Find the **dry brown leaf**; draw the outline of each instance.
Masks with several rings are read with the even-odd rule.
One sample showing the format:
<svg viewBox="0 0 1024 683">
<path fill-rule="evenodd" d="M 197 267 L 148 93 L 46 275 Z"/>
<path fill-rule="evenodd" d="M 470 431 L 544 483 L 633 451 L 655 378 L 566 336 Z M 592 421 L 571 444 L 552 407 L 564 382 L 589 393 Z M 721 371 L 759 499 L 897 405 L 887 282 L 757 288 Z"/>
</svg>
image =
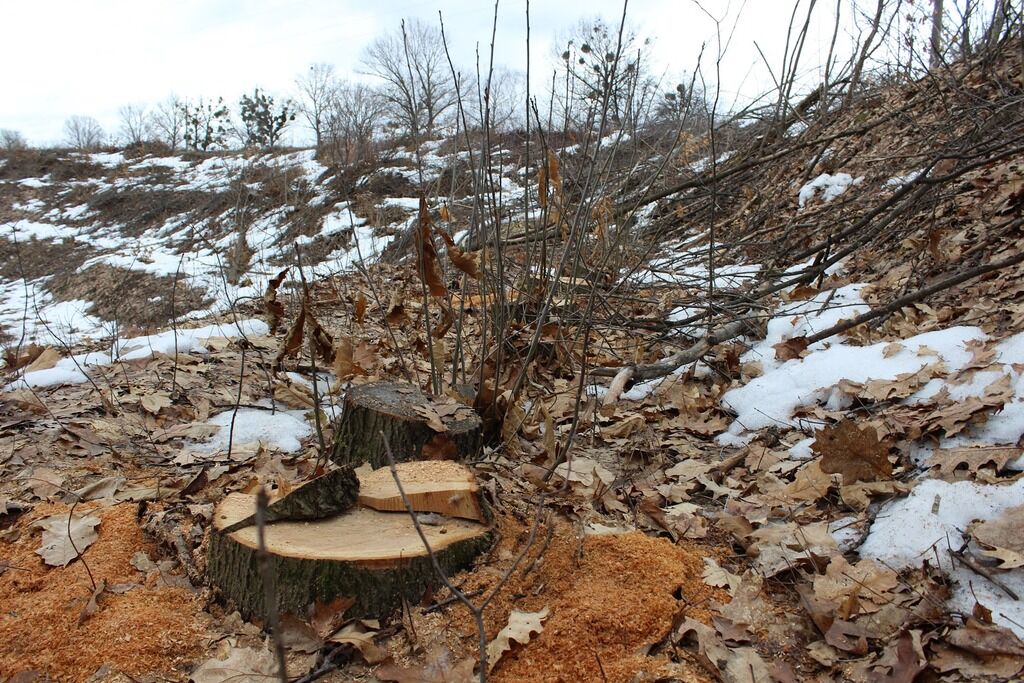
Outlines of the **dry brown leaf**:
<svg viewBox="0 0 1024 683">
<path fill-rule="evenodd" d="M 32 525 L 43 529 L 41 545 L 36 551 L 48 565 L 63 567 L 81 555 L 98 537 L 95 527 L 101 523 L 98 517 L 87 515 L 69 518 L 67 514 L 58 514 L 37 521 Z"/>
<path fill-rule="evenodd" d="M 285 311 L 283 304 L 277 300 L 277 292 L 278 288 L 286 276 L 290 268 L 285 268 L 269 281 L 264 297 L 264 303 L 268 318 L 268 323 L 271 335 L 275 335 Z"/>
<path fill-rule="evenodd" d="M 357 324 L 361 324 L 363 323 L 367 307 L 367 300 L 363 291 L 360 289 L 354 304 L 354 319 Z"/>
<path fill-rule="evenodd" d="M 892 478 L 892 466 L 888 459 L 889 445 L 879 440 L 877 431 L 873 425 L 858 426 L 851 420 L 844 420 L 833 426 L 828 426 L 816 432 L 816 440 L 811 446 L 812 450 L 822 456 L 821 467 L 823 472 L 842 475 L 844 486 L 861 481 L 873 481 Z"/>
<path fill-rule="evenodd" d="M 311 310 L 306 313 L 306 324 L 309 331 L 309 336 L 315 352 L 322 360 L 326 364 L 330 364 L 334 362 L 334 341 L 332 335 L 328 333 L 314 316 Z"/>
<path fill-rule="evenodd" d="M 427 421 L 428 426 L 436 432 L 447 432 L 447 427 L 435 407 L 428 404 L 418 404 L 414 406 L 414 411 Z"/>
<path fill-rule="evenodd" d="M 334 357 L 334 372 L 338 379 L 345 379 L 354 376 L 368 376 L 373 370 L 377 363 L 377 357 L 376 350 L 366 342 L 361 340 L 354 345 L 350 337 L 340 340 L 336 343 Z"/>
<path fill-rule="evenodd" d="M 144 393 L 140 398 L 139 402 L 145 411 L 155 415 L 159 413 L 161 409 L 170 407 L 172 403 L 170 395 L 165 392 Z"/>
<path fill-rule="evenodd" d="M 288 332 L 282 344 L 280 351 L 275 359 L 274 366 L 275 371 L 281 369 L 284 358 L 293 356 L 301 350 L 305 325 L 305 320 L 307 313 L 307 306 L 304 300 L 300 307 L 299 313 Z"/>
<path fill-rule="evenodd" d="M 53 368 L 62 358 L 61 354 L 56 350 L 51 347 L 46 347 L 32 362 L 25 367 L 25 372 L 30 372 Z"/>
<path fill-rule="evenodd" d="M 191 683 L 264 683 L 278 678 L 278 671 L 274 655 L 269 650 L 232 647 L 224 659 L 212 658 L 203 663 L 190 674 Z"/>
<path fill-rule="evenodd" d="M 806 353 L 808 343 L 806 337 L 795 337 L 773 345 L 776 355 L 777 360 L 784 361 L 802 358 Z"/>
<path fill-rule="evenodd" d="M 447 293 L 447 287 L 445 283 L 433 238 L 432 222 L 425 197 L 421 195 L 419 210 L 419 228 L 416 232 L 417 240 L 417 257 L 420 277 L 427 286 L 429 293 L 433 296 L 444 297 Z"/>
<path fill-rule="evenodd" d="M 468 658 L 456 661 L 448 650 L 442 646 L 437 646 L 427 654 L 426 663 L 420 666 L 402 667 L 390 661 L 375 669 L 374 675 L 379 681 L 393 683 L 475 683 L 478 679 L 474 671 L 478 661 L 474 658 Z"/>
<path fill-rule="evenodd" d="M 28 486 L 34 496 L 43 500 L 46 500 L 60 491 L 65 479 L 63 475 L 50 468 L 42 467 L 35 467 L 31 472 Z"/>
<path fill-rule="evenodd" d="M 609 438 L 624 438 L 628 437 L 644 427 L 646 423 L 645 419 L 642 415 L 634 414 L 618 421 L 608 426 L 602 428 L 602 436 Z"/>
<path fill-rule="evenodd" d="M 79 614 L 77 625 L 80 626 L 91 616 L 99 610 L 99 598 L 106 590 L 106 584 L 105 580 L 101 579 L 96 583 L 95 589 L 93 590 L 87 603 L 82 609 Z"/>
<path fill-rule="evenodd" d="M 504 654 L 512 649 L 513 642 L 524 646 L 529 643 L 534 633 L 538 634 L 543 631 L 543 621 L 549 616 L 549 609 L 545 608 L 537 612 L 527 612 L 512 610 L 509 616 L 507 624 L 487 646 L 488 671 L 492 670 Z"/>
<path fill-rule="evenodd" d="M 728 588 L 732 596 L 742 583 L 742 578 L 738 575 L 732 573 L 720 566 L 714 558 L 704 557 L 705 568 L 701 577 L 708 586 Z"/>
<path fill-rule="evenodd" d="M 875 679 L 881 683 L 913 683 L 917 677 L 928 665 L 928 660 L 924 653 L 921 641 L 921 632 L 916 630 L 902 632 L 897 642 L 889 645 L 876 667 L 876 673 L 879 667 L 888 665 L 890 668 L 888 673 Z"/>
<path fill-rule="evenodd" d="M 928 460 L 928 465 L 935 469 L 933 476 L 948 481 L 954 481 L 965 478 L 976 473 L 980 469 L 988 465 L 992 465 L 996 471 L 1004 468 L 1008 462 L 1024 454 L 1024 449 L 1013 446 L 1001 446 L 973 445 L 946 449 L 937 449 Z"/>
<path fill-rule="evenodd" d="M 1024 644 L 1011 630 L 999 626 L 983 624 L 975 619 L 968 619 L 964 627 L 953 631 L 946 638 L 947 642 L 980 657 L 1003 656 L 1009 656 L 1024 658 Z"/>
<path fill-rule="evenodd" d="M 447 231 L 435 226 L 435 230 L 441 237 L 446 244 L 449 258 L 457 269 L 474 279 L 479 280 L 482 276 L 480 269 L 480 257 L 479 253 L 468 253 L 459 248 Z"/>
<path fill-rule="evenodd" d="M 994 518 L 977 523 L 969 529 L 974 539 L 981 545 L 980 552 L 989 557 L 999 560 L 1001 569 L 1010 569 L 1024 566 L 1024 535 L 1020 534 L 1024 526 L 1024 505 L 1003 510 Z"/>
<path fill-rule="evenodd" d="M 358 620 L 347 624 L 336 633 L 329 638 L 329 642 L 349 644 L 356 648 L 368 664 L 378 664 L 388 657 L 387 651 L 373 642 L 380 629 L 367 627 L 368 622 L 364 620 Z"/>
</svg>

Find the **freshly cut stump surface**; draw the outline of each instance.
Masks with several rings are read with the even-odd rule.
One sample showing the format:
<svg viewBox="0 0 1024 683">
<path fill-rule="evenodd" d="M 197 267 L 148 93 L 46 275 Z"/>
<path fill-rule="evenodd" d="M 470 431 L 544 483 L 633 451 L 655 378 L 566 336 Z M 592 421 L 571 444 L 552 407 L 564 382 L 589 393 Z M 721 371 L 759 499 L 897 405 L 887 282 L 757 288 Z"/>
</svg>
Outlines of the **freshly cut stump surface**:
<svg viewBox="0 0 1024 683">
<path fill-rule="evenodd" d="M 396 462 L 419 460 L 449 460 L 462 461 L 474 459 L 482 448 L 481 419 L 472 409 L 448 397 L 427 397 L 411 384 L 377 382 L 353 387 L 345 398 L 344 409 L 336 427 L 336 437 L 332 457 L 335 462 L 356 466 L 367 462 L 376 469 L 388 464 L 382 431 L 386 436 Z"/>
<path fill-rule="evenodd" d="M 465 466 L 449 461 L 423 461 L 402 463 L 400 468 L 396 467 L 403 490 L 415 511 L 434 513 L 482 522 L 489 521 L 488 512 L 480 499 L 479 486 L 471 472 Z M 358 500 L 362 505 L 383 512 L 404 512 L 406 508 L 389 467 L 383 467 L 361 477 Z"/>
<path fill-rule="evenodd" d="M 440 584 L 424 545 L 403 505 L 400 512 L 385 512 L 361 506 L 338 515 L 315 521 L 283 521 L 265 525 L 266 556 L 275 578 L 278 610 L 303 616 L 314 601 L 329 602 L 343 595 L 355 601 L 346 614 L 353 617 L 384 618 L 401 606 L 403 597 L 415 605 L 425 593 Z M 254 513 L 255 495 L 231 493 L 217 507 L 207 553 L 209 579 L 247 617 L 265 617 L 263 576 L 258 555 L 257 526 L 248 526 L 227 534 L 223 530 Z M 420 525 L 441 567 L 449 576 L 471 565 L 475 557 L 489 547 L 493 536 L 489 526 L 472 520 L 449 516 L 440 522 Z M 419 466 L 454 465 L 454 463 L 410 463 Z M 444 482 L 439 487 L 450 498 L 453 494 Z M 427 512 L 427 504 L 413 503 L 415 509 Z M 371 484 L 370 491 L 384 489 Z M 409 474 L 410 484 L 418 476 Z M 421 500 L 438 499 L 428 495 Z"/>
</svg>

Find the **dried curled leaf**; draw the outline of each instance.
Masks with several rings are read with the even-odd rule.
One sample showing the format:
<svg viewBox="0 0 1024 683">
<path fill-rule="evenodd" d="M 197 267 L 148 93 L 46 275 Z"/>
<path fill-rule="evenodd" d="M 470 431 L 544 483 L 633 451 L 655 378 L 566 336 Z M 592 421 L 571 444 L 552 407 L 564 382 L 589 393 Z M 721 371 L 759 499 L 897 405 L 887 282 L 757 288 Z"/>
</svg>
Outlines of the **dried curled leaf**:
<svg viewBox="0 0 1024 683">
<path fill-rule="evenodd" d="M 481 279 L 479 253 L 475 253 L 471 254 L 464 251 L 457 246 L 453 239 L 446 231 L 439 227 L 435 227 L 434 229 L 447 245 L 447 250 L 449 258 L 454 266 L 459 270 L 474 279 Z"/>
<path fill-rule="evenodd" d="M 277 665 L 273 654 L 268 650 L 258 650 L 251 648 L 232 648 L 225 659 L 210 658 L 191 673 L 190 680 L 197 683 L 265 683 L 278 677 Z"/>
<path fill-rule="evenodd" d="M 270 333 L 275 335 L 284 314 L 284 307 L 282 303 L 277 300 L 277 292 L 278 288 L 286 276 L 290 268 L 285 268 L 269 281 L 264 297 L 264 303 L 268 318 L 268 324 L 270 328 Z"/>
<path fill-rule="evenodd" d="M 514 642 L 524 645 L 530 642 L 533 633 L 540 634 L 543 630 L 543 621 L 549 616 L 549 609 L 545 608 L 538 612 L 523 612 L 516 610 L 512 610 L 507 624 L 487 646 L 488 671 L 492 670 L 504 654 L 512 649 L 512 643 Z"/>
<path fill-rule="evenodd" d="M 427 286 L 429 293 L 433 296 L 445 296 L 448 290 L 444 280 L 433 239 L 432 221 L 425 197 L 421 196 L 419 211 L 419 228 L 416 232 L 417 240 L 417 252 L 420 277 Z"/>
<path fill-rule="evenodd" d="M 305 301 L 303 301 L 298 315 L 287 334 L 276 358 L 274 364 L 275 371 L 280 369 L 285 358 L 296 354 L 302 346 L 303 338 L 303 333 L 305 326 L 305 320 L 307 313 L 307 306 Z"/>
<path fill-rule="evenodd" d="M 1001 561 L 1000 569 L 1010 569 L 1024 566 L 1024 539 L 1020 532 L 1024 525 L 1024 504 L 1005 510 L 993 519 L 982 521 L 970 529 L 973 537 L 982 547 L 979 552 L 989 557 Z"/>
</svg>

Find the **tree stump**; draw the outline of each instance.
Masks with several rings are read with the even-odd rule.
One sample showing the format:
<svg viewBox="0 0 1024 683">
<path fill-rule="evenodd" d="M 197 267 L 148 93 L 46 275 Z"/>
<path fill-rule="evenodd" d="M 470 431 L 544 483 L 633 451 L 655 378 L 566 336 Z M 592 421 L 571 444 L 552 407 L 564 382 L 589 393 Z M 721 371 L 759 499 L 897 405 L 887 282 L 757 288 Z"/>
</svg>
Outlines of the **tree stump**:
<svg viewBox="0 0 1024 683">
<path fill-rule="evenodd" d="M 387 468 L 364 477 L 356 507 L 340 514 L 314 521 L 282 521 L 265 525 L 266 557 L 275 578 L 278 611 L 304 616 L 313 602 L 327 603 L 343 596 L 354 601 L 346 613 L 350 617 L 384 618 L 401 606 L 403 598 L 413 604 L 440 584 L 428 554 L 393 482 Z M 466 467 L 443 461 L 398 464 L 398 474 L 413 506 L 420 516 L 422 529 L 439 564 L 450 577 L 471 565 L 475 557 L 490 546 L 493 534 L 489 526 L 473 518 L 485 518 L 476 483 Z M 257 554 L 258 528 L 250 525 L 232 532 L 224 532 L 254 512 L 255 495 L 231 493 L 217 507 L 207 553 L 209 579 L 247 617 L 265 617 L 263 575 Z M 440 482 L 430 489 L 428 479 Z"/>
<path fill-rule="evenodd" d="M 396 462 L 416 460 L 447 460 L 464 461 L 477 457 L 482 447 L 481 419 L 472 409 L 448 397 L 427 397 L 411 384 L 377 382 L 353 387 L 346 397 L 342 414 L 338 421 L 332 457 L 336 463 L 357 466 L 365 462 L 378 469 L 388 463 L 382 431 L 386 436 Z"/>
</svg>

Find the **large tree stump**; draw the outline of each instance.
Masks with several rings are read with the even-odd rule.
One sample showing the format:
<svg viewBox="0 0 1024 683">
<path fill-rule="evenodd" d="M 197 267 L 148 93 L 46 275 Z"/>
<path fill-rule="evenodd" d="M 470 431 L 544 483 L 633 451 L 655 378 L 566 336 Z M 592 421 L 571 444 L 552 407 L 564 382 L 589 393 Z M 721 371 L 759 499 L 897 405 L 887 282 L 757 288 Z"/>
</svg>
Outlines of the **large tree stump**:
<svg viewBox="0 0 1024 683">
<path fill-rule="evenodd" d="M 377 471 L 360 487 L 360 503 L 353 509 L 319 521 L 279 521 L 265 526 L 267 557 L 275 578 L 278 610 L 302 616 L 313 602 L 330 602 L 343 595 L 355 601 L 345 614 L 354 617 L 385 618 L 401 605 L 403 598 L 414 604 L 441 583 L 411 519 L 400 501 L 396 487 Z M 475 481 L 468 485 L 466 468 L 450 462 L 398 464 L 400 480 L 410 480 L 407 494 L 418 513 L 435 512 L 449 517 L 421 517 L 421 527 L 439 564 L 449 576 L 469 567 L 477 555 L 489 547 L 493 537 L 489 525 L 451 515 L 483 516 Z M 253 513 L 256 496 L 232 492 L 217 507 L 207 555 L 209 578 L 245 617 L 265 617 L 263 576 L 257 556 L 257 526 L 247 526 L 231 533 L 224 531 Z M 434 492 L 426 490 L 429 477 L 440 481 Z M 450 471 L 454 466 L 463 470 L 461 477 Z M 431 466 L 439 468 L 435 477 L 428 472 Z"/>
<path fill-rule="evenodd" d="M 427 397 L 411 384 L 378 382 L 353 387 L 346 397 L 342 414 L 338 421 L 332 458 L 335 462 L 357 466 L 365 462 L 378 469 L 388 463 L 382 431 L 386 436 L 396 462 L 439 459 L 463 461 L 477 457 L 482 447 L 481 419 L 472 409 L 448 397 Z"/>
</svg>

